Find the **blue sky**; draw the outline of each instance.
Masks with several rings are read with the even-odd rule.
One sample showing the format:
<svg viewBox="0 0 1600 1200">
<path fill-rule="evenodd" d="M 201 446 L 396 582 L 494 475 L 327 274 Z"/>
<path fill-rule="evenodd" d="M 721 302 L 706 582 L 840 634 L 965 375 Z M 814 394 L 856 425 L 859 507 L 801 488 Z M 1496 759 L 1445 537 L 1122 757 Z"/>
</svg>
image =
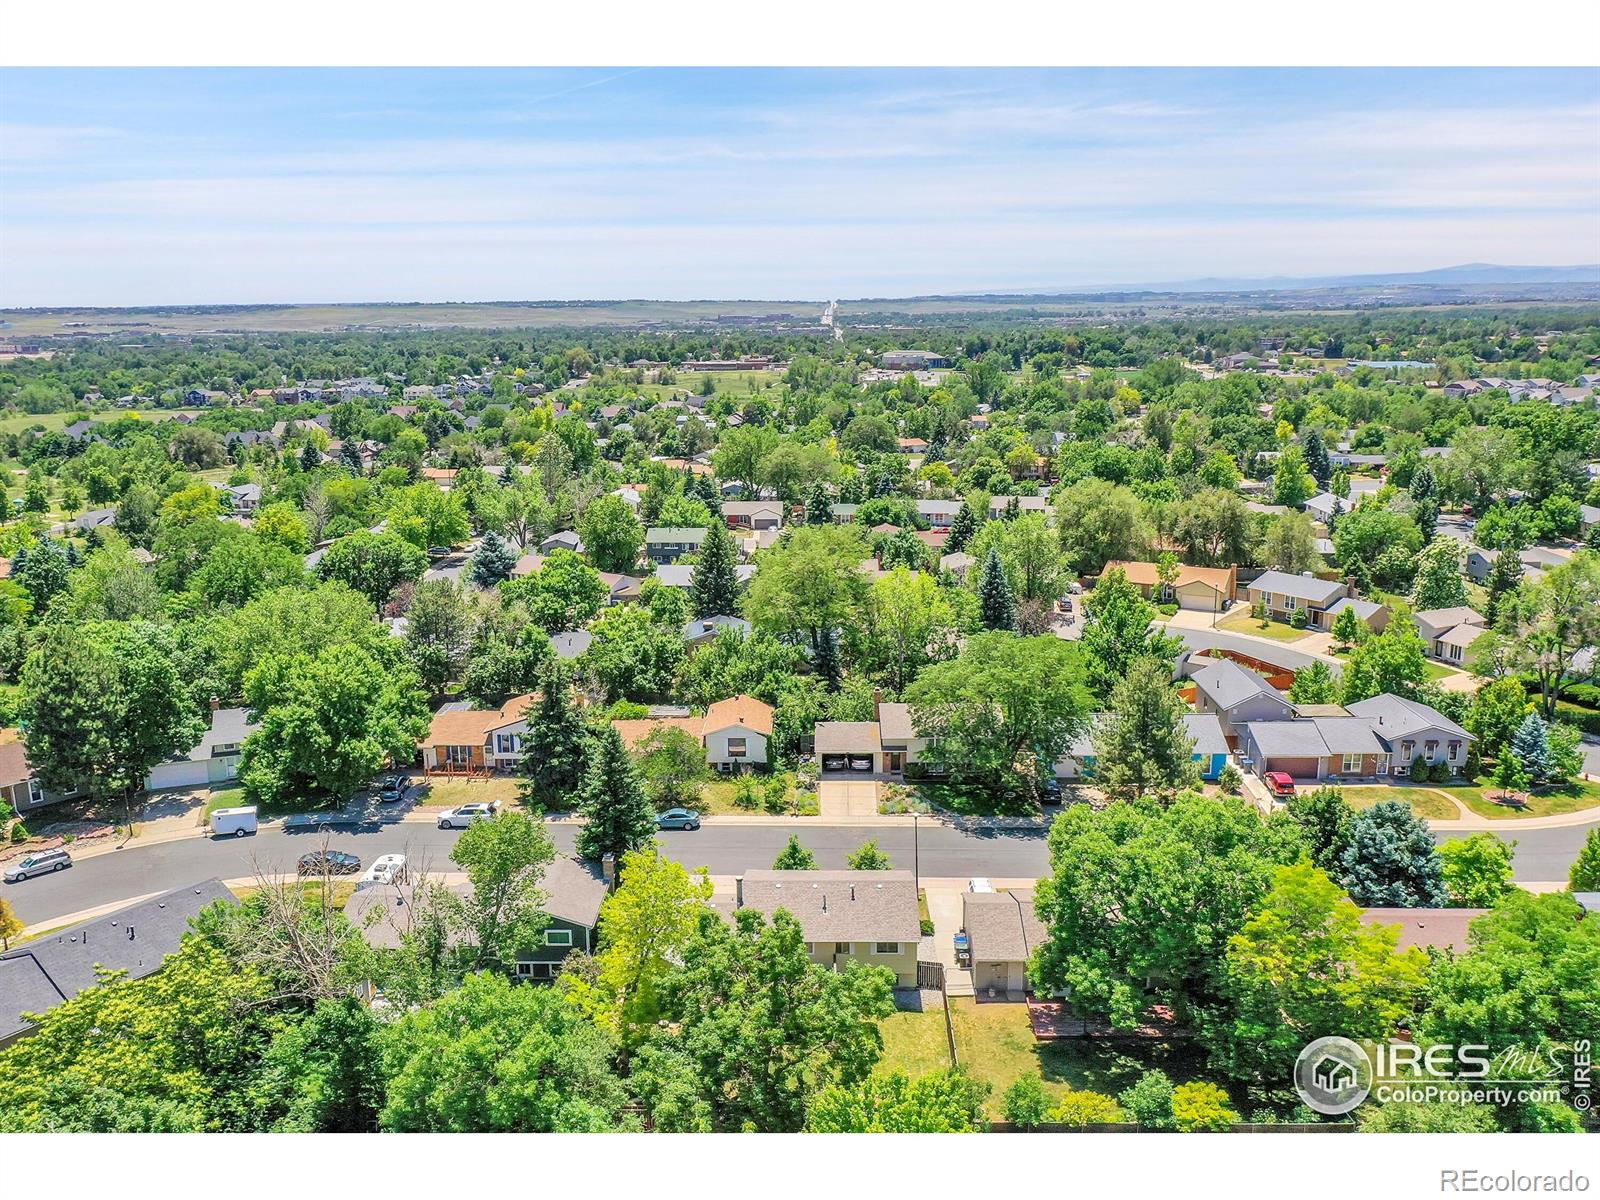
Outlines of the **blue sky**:
<svg viewBox="0 0 1600 1200">
<path fill-rule="evenodd" d="M 1472 261 L 1566 265 L 1600 259 L 1600 73 L 1578 70 L 772 70 L 622 69 L 553 70 L 7 70 L 0 73 L 0 306 L 652 297 L 809 299 L 1253 276 L 1420 270 Z"/>
</svg>

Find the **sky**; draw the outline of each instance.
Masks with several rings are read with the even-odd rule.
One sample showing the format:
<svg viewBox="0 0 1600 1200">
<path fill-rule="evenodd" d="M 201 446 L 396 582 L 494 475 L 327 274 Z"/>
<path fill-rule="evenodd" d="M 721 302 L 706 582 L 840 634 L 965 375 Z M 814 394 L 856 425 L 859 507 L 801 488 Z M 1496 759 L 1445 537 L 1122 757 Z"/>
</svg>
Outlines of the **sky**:
<svg viewBox="0 0 1600 1200">
<path fill-rule="evenodd" d="M 1295 276 L 1424 270 L 1470 262 L 1556 266 L 1600 262 L 1600 72 L 1556 69 L 1041 70 L 543 69 L 0 70 L 0 307 L 574 299 L 829 299 L 1132 284 L 1211 277 Z"/>
</svg>

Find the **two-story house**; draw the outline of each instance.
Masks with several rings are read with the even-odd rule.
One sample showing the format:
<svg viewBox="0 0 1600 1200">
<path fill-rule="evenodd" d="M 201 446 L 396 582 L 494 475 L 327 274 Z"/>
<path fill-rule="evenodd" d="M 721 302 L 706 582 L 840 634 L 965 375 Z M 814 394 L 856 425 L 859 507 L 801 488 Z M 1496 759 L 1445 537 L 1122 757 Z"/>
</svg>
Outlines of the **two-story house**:
<svg viewBox="0 0 1600 1200">
<path fill-rule="evenodd" d="M 495 771 L 514 771 L 522 764 L 523 742 L 527 732 L 526 715 L 536 702 L 537 695 L 528 694 L 511 698 L 501 708 L 483 710 L 448 704 L 435 713 L 428 734 L 420 744 L 424 768 L 429 774 L 488 774 Z"/>
<path fill-rule="evenodd" d="M 721 511 L 729 528 L 759 531 L 780 529 L 783 523 L 784 507 L 780 500 L 753 500 L 749 501 L 725 501 Z"/>
<path fill-rule="evenodd" d="M 646 530 L 645 543 L 646 556 L 655 565 L 673 564 L 685 555 L 697 553 L 708 531 L 703 528 L 673 527 L 653 527 Z"/>
<path fill-rule="evenodd" d="M 693 715 L 612 720 L 612 724 L 630 750 L 638 750 L 657 730 L 676 727 L 705 747 L 707 764 L 720 773 L 737 773 L 749 767 L 765 765 L 769 761 L 768 748 L 772 733 L 774 709 L 762 702 L 744 694 L 712 703 L 703 716 Z"/>
<path fill-rule="evenodd" d="M 1320 580 L 1308 573 L 1297 575 L 1279 571 L 1267 571 L 1246 586 L 1251 605 L 1261 604 L 1271 619 L 1292 624 L 1297 612 L 1304 612 L 1308 628 L 1327 629 L 1332 625 L 1327 612 L 1335 602 L 1349 593 L 1346 585 L 1338 581 Z"/>
<path fill-rule="evenodd" d="M 244 707 L 214 707 L 210 713 L 210 726 L 197 743 L 186 752 L 152 768 L 146 779 L 146 790 L 153 791 L 221 783 L 237 777 L 243 741 L 259 727 L 249 719 L 249 709 Z"/>
<path fill-rule="evenodd" d="M 1283 721 L 1293 716 L 1294 707 L 1285 695 L 1259 675 L 1228 659 L 1217 659 L 1196 672 L 1192 678 L 1196 689 L 1195 708 L 1199 713 L 1217 715 L 1226 734 L 1238 737 L 1250 721 Z"/>
</svg>

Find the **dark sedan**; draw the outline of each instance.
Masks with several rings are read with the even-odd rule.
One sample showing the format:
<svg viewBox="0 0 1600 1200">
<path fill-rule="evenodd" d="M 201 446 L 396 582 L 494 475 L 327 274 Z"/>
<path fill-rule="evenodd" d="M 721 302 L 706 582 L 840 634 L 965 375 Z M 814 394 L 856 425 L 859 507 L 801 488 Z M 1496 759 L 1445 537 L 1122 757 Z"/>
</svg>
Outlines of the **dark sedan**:
<svg viewBox="0 0 1600 1200">
<path fill-rule="evenodd" d="M 356 855 L 342 851 L 328 850 L 312 852 L 304 855 L 298 860 L 297 868 L 299 875 L 330 875 L 353 874 L 361 869 L 361 859 Z"/>
</svg>

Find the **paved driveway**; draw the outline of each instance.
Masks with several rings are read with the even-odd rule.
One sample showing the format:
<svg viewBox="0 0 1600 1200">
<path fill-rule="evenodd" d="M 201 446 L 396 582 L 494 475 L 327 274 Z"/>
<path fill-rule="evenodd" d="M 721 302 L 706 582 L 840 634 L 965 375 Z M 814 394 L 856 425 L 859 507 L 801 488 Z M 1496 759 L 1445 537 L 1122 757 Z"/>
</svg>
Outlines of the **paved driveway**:
<svg viewBox="0 0 1600 1200">
<path fill-rule="evenodd" d="M 819 782 L 819 815 L 824 819 L 835 817 L 874 816 L 878 811 L 879 784 L 872 780 L 827 780 Z"/>
</svg>

